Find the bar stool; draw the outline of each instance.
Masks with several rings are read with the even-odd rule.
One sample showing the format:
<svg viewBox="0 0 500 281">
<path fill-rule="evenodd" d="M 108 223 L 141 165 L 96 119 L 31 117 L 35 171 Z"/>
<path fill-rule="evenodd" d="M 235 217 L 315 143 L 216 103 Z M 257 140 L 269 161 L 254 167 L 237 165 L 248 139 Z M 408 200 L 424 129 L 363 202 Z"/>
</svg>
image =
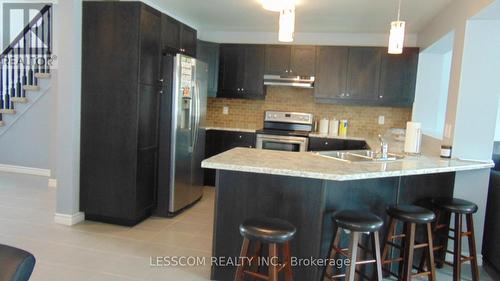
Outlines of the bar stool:
<svg viewBox="0 0 500 281">
<path fill-rule="evenodd" d="M 383 270 L 387 273 L 396 277 L 400 280 L 408 281 L 415 277 L 428 275 L 428 280 L 436 281 L 436 275 L 434 262 L 432 229 L 431 224 L 435 219 L 435 214 L 431 211 L 427 209 L 413 205 L 389 205 L 386 210 L 390 218 L 382 256 Z M 428 271 L 421 271 L 413 274 L 414 249 L 423 249 L 428 253 L 427 259 L 428 267 Z M 427 243 L 415 244 L 416 225 L 426 225 Z M 400 257 L 393 259 L 389 257 L 389 253 L 390 247 L 398 249 L 400 253 Z M 398 274 L 393 273 L 388 266 L 395 262 L 399 262 L 399 270 Z M 404 222 L 404 228 L 403 233 L 399 234 L 395 234 L 398 222 Z M 401 245 L 394 243 L 396 239 L 401 239 Z"/>
<path fill-rule="evenodd" d="M 333 215 L 333 219 L 337 227 L 331 247 L 330 254 L 330 259 L 335 259 L 337 254 L 339 254 L 350 259 L 351 263 L 346 270 L 347 274 L 336 274 L 335 266 L 326 266 L 325 275 L 329 280 L 333 280 L 345 277 L 345 280 L 354 281 L 357 273 L 368 279 L 372 278 L 363 275 L 356 270 L 356 265 L 376 263 L 375 272 L 377 276 L 377 280 L 382 281 L 381 257 L 380 252 L 379 230 L 383 224 L 382 219 L 375 215 L 367 212 L 348 210 L 338 212 Z M 372 247 L 371 252 L 374 259 L 365 261 L 358 261 L 357 258 L 358 247 L 368 252 L 367 247 L 359 245 L 360 237 L 362 233 L 369 233 L 372 243 Z M 340 249 L 341 239 L 341 229 L 350 231 L 350 247 L 346 249 Z M 328 272 L 331 268 L 331 273 Z"/>
<path fill-rule="evenodd" d="M 284 271 L 285 281 L 293 281 L 291 262 L 290 242 L 296 234 L 296 228 L 290 223 L 281 219 L 271 218 L 253 218 L 245 221 L 239 227 L 240 233 L 244 239 L 239 258 L 243 258 L 237 269 L 234 280 L 237 281 L 243 281 L 246 275 L 259 279 L 273 281 L 279 281 L 279 272 Z M 268 244 L 269 255 L 268 275 L 261 274 L 257 271 L 252 271 L 246 266 L 252 266 L 251 262 L 247 265 L 247 261 L 252 261 L 260 257 L 260 253 L 262 244 Z M 279 260 L 278 245 L 282 245 L 283 251 L 283 261 L 279 267 L 277 261 Z M 250 258 L 250 242 L 255 243 L 255 254 Z"/>
<path fill-rule="evenodd" d="M 454 198 L 435 198 L 430 201 L 438 208 L 438 216 L 445 216 L 446 221 L 449 222 L 451 218 L 451 214 L 454 214 L 454 228 L 450 228 L 450 224 L 436 224 L 434 228 L 435 236 L 445 237 L 444 243 L 434 248 L 435 251 L 439 251 L 440 255 L 440 259 L 435 261 L 439 264 L 446 264 L 453 267 L 453 281 L 461 280 L 461 264 L 470 261 L 473 281 L 479 281 L 480 279 L 477 258 L 473 220 L 473 214 L 477 212 L 478 208 L 476 204 L 465 200 Z M 468 240 L 470 256 L 462 256 L 462 237 L 468 237 Z M 454 247 L 453 251 L 448 251 L 447 247 L 449 239 L 454 241 Z M 445 258 L 447 252 L 453 254 L 453 263 L 447 262 Z M 465 215 L 467 228 L 465 233 L 462 231 L 463 225 L 463 216 Z M 450 231 L 453 231 L 453 236 L 448 235 Z"/>
</svg>

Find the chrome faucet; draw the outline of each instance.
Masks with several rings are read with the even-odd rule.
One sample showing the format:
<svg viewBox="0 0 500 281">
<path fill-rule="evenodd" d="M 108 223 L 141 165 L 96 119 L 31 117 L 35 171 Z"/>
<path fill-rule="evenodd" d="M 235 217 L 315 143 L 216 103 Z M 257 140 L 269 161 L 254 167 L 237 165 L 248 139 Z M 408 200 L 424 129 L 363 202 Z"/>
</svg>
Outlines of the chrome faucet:
<svg viewBox="0 0 500 281">
<path fill-rule="evenodd" d="M 380 150 L 381 156 L 380 154 L 381 159 L 388 159 L 388 144 L 379 133 L 378 137 L 380 141 Z"/>
</svg>

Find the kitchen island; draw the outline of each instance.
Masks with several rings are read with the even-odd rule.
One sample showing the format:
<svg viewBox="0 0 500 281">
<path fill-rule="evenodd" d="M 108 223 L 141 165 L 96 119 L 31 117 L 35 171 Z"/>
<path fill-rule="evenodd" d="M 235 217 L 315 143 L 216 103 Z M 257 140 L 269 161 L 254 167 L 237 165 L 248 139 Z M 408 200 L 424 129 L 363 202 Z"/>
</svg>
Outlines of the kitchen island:
<svg viewBox="0 0 500 281">
<path fill-rule="evenodd" d="M 370 211 L 382 217 L 386 222 L 385 208 L 388 204 L 405 203 L 412 203 L 425 198 L 453 195 L 455 173 L 466 170 L 487 169 L 494 165 L 490 162 L 480 162 L 422 156 L 408 157 L 397 161 L 375 162 L 351 162 L 328 158 L 309 152 L 301 153 L 237 148 L 209 158 L 201 163 L 203 168 L 217 169 L 213 257 L 238 257 L 242 239 L 238 230 L 239 224 L 247 218 L 264 216 L 281 218 L 290 221 L 299 229 L 292 243 L 292 256 L 303 259 L 314 259 L 327 258 L 333 232 L 331 213 L 344 209 L 356 209 Z M 316 266 L 294 266 L 294 280 L 322 281 L 323 268 Z M 212 280 L 228 281 L 234 278 L 235 267 L 213 266 L 212 271 Z"/>
</svg>

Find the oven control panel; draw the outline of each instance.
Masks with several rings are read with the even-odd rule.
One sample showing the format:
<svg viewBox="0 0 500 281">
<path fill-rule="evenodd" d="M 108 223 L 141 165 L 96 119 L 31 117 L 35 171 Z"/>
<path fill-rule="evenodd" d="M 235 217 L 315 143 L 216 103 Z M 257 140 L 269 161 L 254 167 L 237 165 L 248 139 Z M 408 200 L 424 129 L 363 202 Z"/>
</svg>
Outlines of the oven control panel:
<svg viewBox="0 0 500 281">
<path fill-rule="evenodd" d="M 313 115 L 308 113 L 289 112 L 273 111 L 266 111 L 265 114 L 265 121 L 272 122 L 281 122 L 288 123 L 303 124 L 312 125 L 314 120 Z"/>
</svg>

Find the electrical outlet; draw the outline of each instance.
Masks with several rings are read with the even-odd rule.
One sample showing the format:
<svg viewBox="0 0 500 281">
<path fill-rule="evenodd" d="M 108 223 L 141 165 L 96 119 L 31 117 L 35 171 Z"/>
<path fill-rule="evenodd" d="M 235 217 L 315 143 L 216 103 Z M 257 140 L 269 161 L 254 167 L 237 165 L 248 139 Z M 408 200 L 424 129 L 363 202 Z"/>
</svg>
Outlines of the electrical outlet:
<svg viewBox="0 0 500 281">
<path fill-rule="evenodd" d="M 378 117 L 378 124 L 380 125 L 384 125 L 385 123 L 385 116 L 382 115 Z"/>
<path fill-rule="evenodd" d="M 229 113 L 229 107 L 227 106 L 223 106 L 223 115 L 228 115 Z"/>
</svg>

